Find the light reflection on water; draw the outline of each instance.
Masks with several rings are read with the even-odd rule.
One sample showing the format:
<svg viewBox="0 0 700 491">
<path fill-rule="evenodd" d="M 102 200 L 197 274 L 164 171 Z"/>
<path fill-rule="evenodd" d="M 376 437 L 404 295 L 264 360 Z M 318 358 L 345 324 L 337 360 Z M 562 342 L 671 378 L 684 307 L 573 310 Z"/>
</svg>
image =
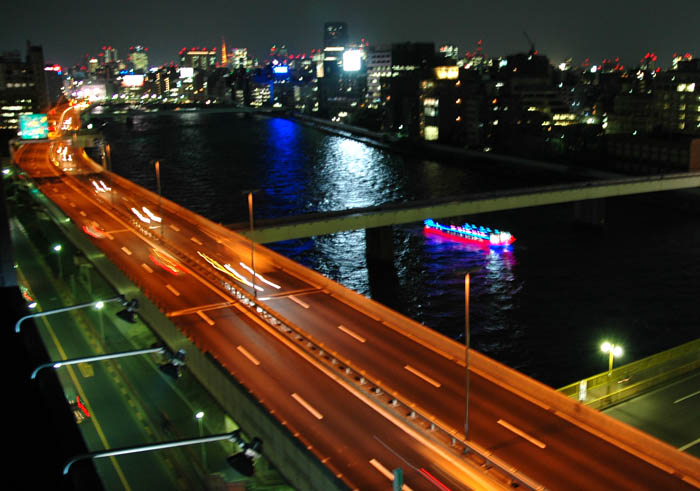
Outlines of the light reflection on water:
<svg viewBox="0 0 700 491">
<path fill-rule="evenodd" d="M 395 262 L 392 272 L 367 271 L 364 230 L 272 244 L 272 248 L 365 295 L 378 299 L 408 316 L 460 341 L 464 335 L 464 276 L 458 272 L 480 268 L 471 275 L 471 314 L 472 346 L 490 356 L 556 386 L 603 370 L 606 366 L 597 349 L 600 337 L 612 334 L 621 339 L 630 358 L 638 358 L 695 338 L 700 317 L 695 306 L 700 288 L 700 227 L 682 215 L 667 215 L 642 201 L 608 201 L 608 228 L 594 231 L 573 227 L 568 206 L 521 210 L 469 217 L 470 222 L 511 231 L 518 238 L 510 252 L 491 251 L 425 235 L 421 223 L 394 227 Z M 162 195 L 219 223 L 247 222 L 247 206 L 243 190 L 260 189 L 255 198 L 256 220 L 400 201 L 410 201 L 563 182 L 562 176 L 514 170 L 500 174 L 477 162 L 444 162 L 394 154 L 349 139 L 326 134 L 281 118 L 245 117 L 233 114 L 185 113 L 134 118 L 133 128 L 117 124 L 105 128 L 117 172 L 155 191 L 154 159 L 161 159 Z M 644 219 L 666 224 L 670 232 L 650 241 L 644 233 Z M 673 293 L 672 300 L 649 294 L 660 286 Z M 673 240 L 684 236 L 682 247 Z M 624 244 L 623 248 L 610 248 L 610 244 Z"/>
</svg>

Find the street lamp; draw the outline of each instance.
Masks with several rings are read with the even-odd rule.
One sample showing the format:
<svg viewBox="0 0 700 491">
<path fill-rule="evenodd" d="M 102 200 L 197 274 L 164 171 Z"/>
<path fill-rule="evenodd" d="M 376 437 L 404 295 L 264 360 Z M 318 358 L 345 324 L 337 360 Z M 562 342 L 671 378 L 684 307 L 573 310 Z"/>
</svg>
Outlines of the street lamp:
<svg viewBox="0 0 700 491">
<path fill-rule="evenodd" d="M 609 377 L 612 373 L 613 365 L 613 358 L 622 356 L 623 350 L 621 346 L 613 344 L 607 341 L 605 341 L 601 346 L 601 350 L 605 353 L 609 353 L 609 369 L 608 373 Z"/>
<path fill-rule="evenodd" d="M 202 422 L 204 415 L 204 411 L 200 411 L 195 414 L 195 418 L 197 419 L 199 427 L 199 434 L 200 438 L 202 438 L 203 432 L 202 426 Z M 206 456 L 205 451 L 205 447 L 202 443 L 201 447 L 202 457 L 202 464 L 205 469 L 206 469 L 206 462 L 205 460 Z"/>
<path fill-rule="evenodd" d="M 155 161 L 155 164 L 154 164 L 157 182 L 158 202 L 158 216 L 161 216 L 162 212 L 161 211 L 161 193 L 160 170 L 160 165 L 159 161 Z M 163 224 L 161 219 L 160 225 L 161 237 L 163 234 Z"/>
<path fill-rule="evenodd" d="M 58 262 L 59 278 L 63 277 L 62 265 L 61 256 L 62 245 L 60 244 L 56 244 L 52 246 L 53 251 L 57 253 Z"/>
<path fill-rule="evenodd" d="M 42 317 L 54 314 L 60 313 L 92 306 L 96 306 L 97 302 L 102 304 L 115 301 L 119 301 L 124 305 L 136 301 L 127 302 L 123 294 L 115 297 L 95 302 L 89 302 L 55 309 L 29 314 L 22 317 L 15 323 L 15 332 L 19 334 L 21 323 L 25 320 L 31 318 Z"/>
<path fill-rule="evenodd" d="M 465 413 L 465 440 L 468 441 L 469 419 L 469 395 L 470 385 L 469 362 L 470 336 L 469 311 L 469 300 L 470 278 L 470 274 L 466 272 L 465 279 L 465 347 L 466 379 L 466 390 Z"/>
<path fill-rule="evenodd" d="M 248 190 L 247 193 L 248 208 L 249 214 L 250 233 L 251 255 L 251 268 L 253 272 L 252 275 L 252 288 L 255 298 L 257 298 L 257 291 L 255 287 L 255 280 L 256 272 L 255 274 L 254 255 L 254 243 L 253 234 L 254 230 L 253 207 L 253 194 L 259 190 Z"/>
</svg>

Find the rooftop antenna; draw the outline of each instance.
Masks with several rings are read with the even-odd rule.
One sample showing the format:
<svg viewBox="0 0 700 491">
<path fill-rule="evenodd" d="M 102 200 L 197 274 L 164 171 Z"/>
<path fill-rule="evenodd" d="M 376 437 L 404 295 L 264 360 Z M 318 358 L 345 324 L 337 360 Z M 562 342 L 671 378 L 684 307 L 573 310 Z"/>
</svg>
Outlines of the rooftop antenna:
<svg viewBox="0 0 700 491">
<path fill-rule="evenodd" d="M 527 40 L 530 45 L 530 50 L 528 54 L 531 56 L 538 54 L 535 48 L 535 44 L 532 40 L 527 33 L 528 32 L 523 31 L 523 33 Z"/>
</svg>

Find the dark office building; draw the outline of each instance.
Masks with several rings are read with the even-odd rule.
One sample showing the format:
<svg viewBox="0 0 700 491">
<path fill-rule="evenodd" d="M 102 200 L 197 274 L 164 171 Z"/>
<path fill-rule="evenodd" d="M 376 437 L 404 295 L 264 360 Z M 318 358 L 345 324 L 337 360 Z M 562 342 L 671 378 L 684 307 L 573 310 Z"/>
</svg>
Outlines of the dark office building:
<svg viewBox="0 0 700 491">
<path fill-rule="evenodd" d="M 43 50 L 41 46 L 32 46 L 28 41 L 27 48 L 26 62 L 21 60 L 19 51 L 4 53 L 0 56 L 0 129 L 11 130 L 17 130 L 19 123 L 19 115 L 23 113 L 32 113 L 47 112 L 49 104 L 48 91 L 44 68 Z"/>
<path fill-rule="evenodd" d="M 324 26 L 324 48 L 331 47 L 345 47 L 348 43 L 348 34 L 347 23 L 343 22 L 327 22 Z"/>
</svg>

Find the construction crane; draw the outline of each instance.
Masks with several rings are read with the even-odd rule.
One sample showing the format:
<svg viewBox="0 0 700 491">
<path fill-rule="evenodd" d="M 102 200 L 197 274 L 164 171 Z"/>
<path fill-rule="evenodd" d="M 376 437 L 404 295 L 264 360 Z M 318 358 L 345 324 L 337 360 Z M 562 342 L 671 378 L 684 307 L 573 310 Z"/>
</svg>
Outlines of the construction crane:
<svg viewBox="0 0 700 491">
<path fill-rule="evenodd" d="M 532 40 L 527 33 L 528 32 L 523 31 L 523 33 L 530 45 L 530 50 L 528 54 L 531 56 L 538 54 L 535 48 L 535 44 Z"/>
</svg>

